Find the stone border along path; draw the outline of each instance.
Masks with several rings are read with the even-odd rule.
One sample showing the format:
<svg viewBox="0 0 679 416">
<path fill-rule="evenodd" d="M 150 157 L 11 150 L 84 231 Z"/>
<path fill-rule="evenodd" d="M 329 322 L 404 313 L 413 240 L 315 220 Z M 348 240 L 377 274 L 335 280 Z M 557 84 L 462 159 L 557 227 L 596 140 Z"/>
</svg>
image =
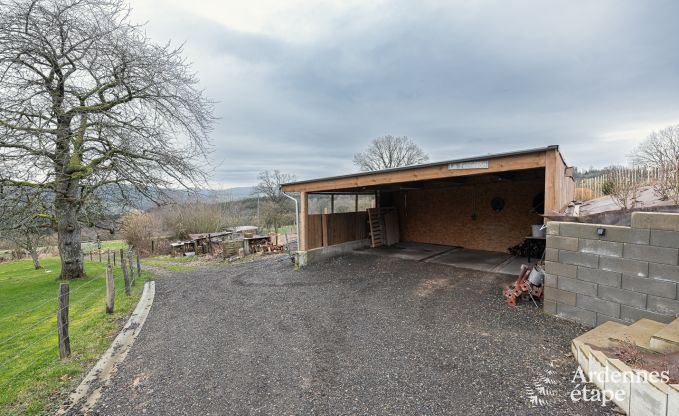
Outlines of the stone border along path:
<svg viewBox="0 0 679 416">
<path fill-rule="evenodd" d="M 112 344 L 86 376 L 74 392 L 70 395 L 68 400 L 59 410 L 56 415 L 85 414 L 89 412 L 101 395 L 102 388 L 107 385 L 115 373 L 118 365 L 124 360 L 143 326 L 154 300 L 155 292 L 155 281 L 147 281 L 145 285 L 140 299 L 135 309 L 125 325 Z"/>
</svg>

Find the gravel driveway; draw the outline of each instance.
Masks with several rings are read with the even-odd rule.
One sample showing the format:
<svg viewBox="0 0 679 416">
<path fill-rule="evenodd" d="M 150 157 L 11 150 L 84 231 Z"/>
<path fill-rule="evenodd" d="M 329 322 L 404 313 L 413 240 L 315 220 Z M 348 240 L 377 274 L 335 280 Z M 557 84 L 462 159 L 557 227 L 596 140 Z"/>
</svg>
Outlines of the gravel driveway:
<svg viewBox="0 0 679 416">
<path fill-rule="evenodd" d="M 268 258 L 249 263 L 199 269 L 191 272 L 168 272 L 157 279 L 155 302 L 140 336 L 94 410 L 100 415 L 122 415 L 341 414 L 421 415 L 426 414 L 493 415 L 521 414 L 580 415 L 610 414 L 612 410 L 593 403 L 572 403 L 569 397 L 575 364 L 569 353 L 569 341 L 585 330 L 577 325 L 543 315 L 539 309 L 526 305 L 511 310 L 504 304 L 500 288 L 508 282 L 507 276 L 459 269 L 453 267 L 372 256 L 348 256 L 295 273 L 285 257 Z"/>
</svg>

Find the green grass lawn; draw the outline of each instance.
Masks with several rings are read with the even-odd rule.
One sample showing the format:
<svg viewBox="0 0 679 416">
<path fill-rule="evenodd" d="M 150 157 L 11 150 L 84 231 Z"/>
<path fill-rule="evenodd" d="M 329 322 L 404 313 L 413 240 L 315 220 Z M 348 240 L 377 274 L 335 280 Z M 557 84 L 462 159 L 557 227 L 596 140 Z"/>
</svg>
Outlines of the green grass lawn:
<svg viewBox="0 0 679 416">
<path fill-rule="evenodd" d="M 41 259 L 42 269 L 34 270 L 29 259 L 0 264 L 0 415 L 46 414 L 51 413 L 79 383 L 84 374 L 110 345 L 117 332 L 136 305 L 143 287 L 143 281 L 152 277 L 152 273 L 144 272 L 133 288 L 131 297 L 125 296 L 123 279 L 119 264 L 114 270 L 116 291 L 115 304 L 115 313 L 109 316 L 105 312 L 105 264 L 86 260 L 85 267 L 87 277 L 70 282 L 69 334 L 72 356 L 62 361 L 58 357 L 56 322 L 58 280 L 60 265 L 58 257 Z"/>
</svg>

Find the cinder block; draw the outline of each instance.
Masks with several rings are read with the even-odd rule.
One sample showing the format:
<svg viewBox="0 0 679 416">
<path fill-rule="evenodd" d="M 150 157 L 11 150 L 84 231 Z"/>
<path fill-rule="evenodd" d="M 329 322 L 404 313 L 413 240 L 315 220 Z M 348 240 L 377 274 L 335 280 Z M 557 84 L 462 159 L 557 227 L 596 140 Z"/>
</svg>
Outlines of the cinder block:
<svg viewBox="0 0 679 416">
<path fill-rule="evenodd" d="M 634 292 L 618 288 L 599 285 L 597 294 L 599 298 L 642 309 L 646 307 L 647 298 L 646 294 Z"/>
<path fill-rule="evenodd" d="M 621 273 L 597 269 L 590 268 L 579 266 L 578 271 L 577 277 L 579 280 L 583 280 L 599 284 L 616 287 L 621 287 Z"/>
<path fill-rule="evenodd" d="M 600 256 L 599 268 L 603 270 L 618 272 L 625 274 L 641 277 L 648 277 L 648 262 L 644 262 L 635 260 L 614 257 Z"/>
<path fill-rule="evenodd" d="M 621 305 L 621 320 L 632 323 L 644 318 L 652 320 L 663 323 L 670 323 L 674 318 L 669 316 L 646 310 L 630 307 L 625 305 Z"/>
<path fill-rule="evenodd" d="M 650 244 L 654 246 L 666 247 L 671 248 L 679 248 L 679 232 L 674 231 L 658 230 L 651 230 L 651 237 Z"/>
<path fill-rule="evenodd" d="M 582 309 L 593 311 L 616 318 L 620 318 L 620 304 L 613 302 L 581 294 L 576 294 L 576 306 Z"/>
<path fill-rule="evenodd" d="M 546 239 L 546 247 L 572 251 L 578 251 L 578 240 L 577 238 L 557 236 L 558 235 L 548 235 Z"/>
<path fill-rule="evenodd" d="M 561 317 L 565 319 L 572 320 L 580 323 L 586 326 L 593 327 L 596 325 L 596 313 L 592 311 L 588 311 L 577 307 L 559 303 L 557 305 L 557 316 Z"/>
<path fill-rule="evenodd" d="M 588 267 L 593 268 L 597 268 L 599 265 L 599 256 L 595 254 L 568 251 L 564 250 L 559 250 L 559 259 L 561 263 Z"/>
<path fill-rule="evenodd" d="M 592 350 L 592 351 L 589 357 L 588 369 L 589 371 L 588 376 L 589 380 L 595 384 L 600 390 L 605 390 L 606 362 L 606 357 L 601 351 Z"/>
<path fill-rule="evenodd" d="M 645 261 L 665 264 L 676 265 L 679 258 L 679 249 L 671 248 L 659 247 L 644 245 L 629 244 L 625 243 L 624 246 L 624 257 L 628 259 L 640 260 Z"/>
<path fill-rule="evenodd" d="M 578 293 L 591 296 L 597 296 L 597 285 L 593 283 L 566 277 L 560 276 L 558 279 L 558 288 L 566 291 L 571 292 Z"/>
<path fill-rule="evenodd" d="M 622 288 L 628 290 L 672 299 L 676 298 L 677 288 L 676 283 L 668 281 L 625 275 L 623 273 L 622 280 Z"/>
<path fill-rule="evenodd" d="M 579 246 L 579 251 L 585 253 L 590 253 L 600 255 L 610 256 L 615 257 L 622 257 L 623 251 L 623 243 L 604 241 L 584 239 L 580 239 Z"/>
<path fill-rule="evenodd" d="M 559 250 L 558 249 L 550 248 L 546 248 L 545 253 L 545 261 L 549 261 L 558 262 L 559 260 L 558 254 Z"/>
<path fill-rule="evenodd" d="M 559 235 L 566 237 L 582 238 L 587 239 L 591 239 L 598 240 L 599 238 L 597 231 L 598 225 L 593 224 L 579 223 L 572 223 L 564 222 L 560 224 Z"/>
<path fill-rule="evenodd" d="M 577 275 L 577 266 L 555 262 L 547 261 L 545 263 L 545 269 L 546 273 L 555 275 L 575 278 Z"/>
<path fill-rule="evenodd" d="M 546 286 L 544 289 L 544 299 L 573 306 L 575 306 L 576 302 L 576 293 L 571 292 L 552 287 Z"/>
<path fill-rule="evenodd" d="M 555 301 L 544 299 L 543 302 L 543 311 L 548 314 L 553 315 L 557 314 L 556 313 L 557 304 Z"/>
<path fill-rule="evenodd" d="M 545 281 L 544 279 L 545 286 L 553 287 L 557 287 L 557 281 L 558 277 L 555 275 L 550 274 L 546 273 L 545 276 Z"/>
<path fill-rule="evenodd" d="M 606 372 L 607 376 L 605 386 L 605 390 L 610 393 L 614 403 L 626 413 L 624 414 L 629 414 L 629 410 L 631 391 L 631 379 L 629 375 L 632 374 L 632 369 L 622 362 L 622 361 L 608 357 L 607 361 Z"/>
<path fill-rule="evenodd" d="M 622 324 L 626 324 L 625 322 L 618 318 L 616 318 L 606 315 L 597 312 L 596 317 L 596 325 L 597 327 L 605 323 L 606 322 L 611 321 Z"/>
<path fill-rule="evenodd" d="M 561 223 L 557 221 L 549 221 L 547 224 L 547 235 L 559 235 L 560 233 L 560 225 Z"/>
<path fill-rule="evenodd" d="M 631 218 L 631 224 L 632 228 L 654 229 L 663 230 L 679 231 L 679 214 L 671 213 L 643 212 L 633 212 Z"/>
<path fill-rule="evenodd" d="M 629 415 L 667 415 L 667 401 L 669 388 L 666 384 L 662 383 L 641 382 L 638 380 L 632 380 L 631 386 L 630 409 Z M 640 370 L 633 370 L 638 373 L 645 373 Z M 649 379 L 647 375 L 641 378 Z"/>
<path fill-rule="evenodd" d="M 626 243 L 641 244 L 649 244 L 650 238 L 650 230 L 646 229 L 638 229 L 622 226 L 615 226 L 601 225 L 600 227 L 605 229 L 605 235 L 600 238 L 600 240 Z"/>
<path fill-rule="evenodd" d="M 668 402 L 667 415 L 679 415 L 679 384 L 670 384 L 668 394 Z"/>
<path fill-rule="evenodd" d="M 649 296 L 647 303 L 647 310 L 653 311 L 665 315 L 669 315 L 675 318 L 679 313 L 679 301 L 671 299 L 660 297 L 653 296 Z"/>
<path fill-rule="evenodd" d="M 654 278 L 679 282 L 679 267 L 675 266 L 653 263 L 649 263 L 649 277 Z"/>
</svg>

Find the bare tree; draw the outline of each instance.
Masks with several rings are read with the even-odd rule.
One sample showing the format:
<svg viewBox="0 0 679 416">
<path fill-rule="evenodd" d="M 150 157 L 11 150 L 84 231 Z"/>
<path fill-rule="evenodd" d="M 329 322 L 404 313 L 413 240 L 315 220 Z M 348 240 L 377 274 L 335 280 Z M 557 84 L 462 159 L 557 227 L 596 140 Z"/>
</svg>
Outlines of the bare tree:
<svg viewBox="0 0 679 416">
<path fill-rule="evenodd" d="M 416 144 L 406 136 L 398 137 L 389 135 L 373 140 L 367 150 L 354 155 L 353 162 L 361 171 L 374 171 L 384 169 L 415 165 L 424 163 L 429 159 L 427 154 Z"/>
<path fill-rule="evenodd" d="M 213 119 L 212 106 L 197 88 L 197 80 L 179 48 L 152 43 L 146 36 L 143 27 L 129 23 L 129 7 L 121 0 L 0 0 L 0 184 L 42 190 L 53 195 L 52 216 L 58 236 L 58 246 L 61 259 L 61 278 L 69 279 L 81 276 L 80 220 L 82 211 L 97 192 L 117 190 L 122 197 L 133 191 L 159 202 L 164 198 L 164 189 L 181 186 L 192 187 L 204 179 L 196 161 L 204 156 Z"/>
<path fill-rule="evenodd" d="M 663 199 L 671 199 L 675 204 L 679 204 L 679 125 L 674 125 L 657 131 L 652 132 L 633 152 L 632 157 L 635 163 L 657 171 L 658 178 L 654 185 L 654 189 L 657 195 Z"/>
<path fill-rule="evenodd" d="M 20 248 L 28 252 L 32 259 L 35 270 L 40 268 L 39 253 L 39 248 L 53 232 L 50 217 L 47 213 L 51 202 L 44 193 L 27 188 L 19 188 L 13 187 L 9 189 L 0 186 L 0 239 L 10 241 Z"/>
<path fill-rule="evenodd" d="M 291 174 L 283 173 L 278 170 L 260 172 L 258 176 L 259 182 L 256 187 L 256 191 L 264 195 L 266 201 L 262 209 L 264 223 L 268 226 L 272 226 L 277 234 L 278 229 L 287 217 L 292 218 L 291 213 L 291 201 L 285 196 L 281 190 L 281 185 L 295 180 L 295 176 Z"/>
<path fill-rule="evenodd" d="M 610 189 L 609 195 L 615 204 L 619 206 L 624 211 L 634 208 L 636 205 L 639 192 L 642 183 L 636 179 L 635 175 L 631 174 L 629 169 L 622 166 L 612 166 L 606 169 L 606 176 Z"/>
</svg>

